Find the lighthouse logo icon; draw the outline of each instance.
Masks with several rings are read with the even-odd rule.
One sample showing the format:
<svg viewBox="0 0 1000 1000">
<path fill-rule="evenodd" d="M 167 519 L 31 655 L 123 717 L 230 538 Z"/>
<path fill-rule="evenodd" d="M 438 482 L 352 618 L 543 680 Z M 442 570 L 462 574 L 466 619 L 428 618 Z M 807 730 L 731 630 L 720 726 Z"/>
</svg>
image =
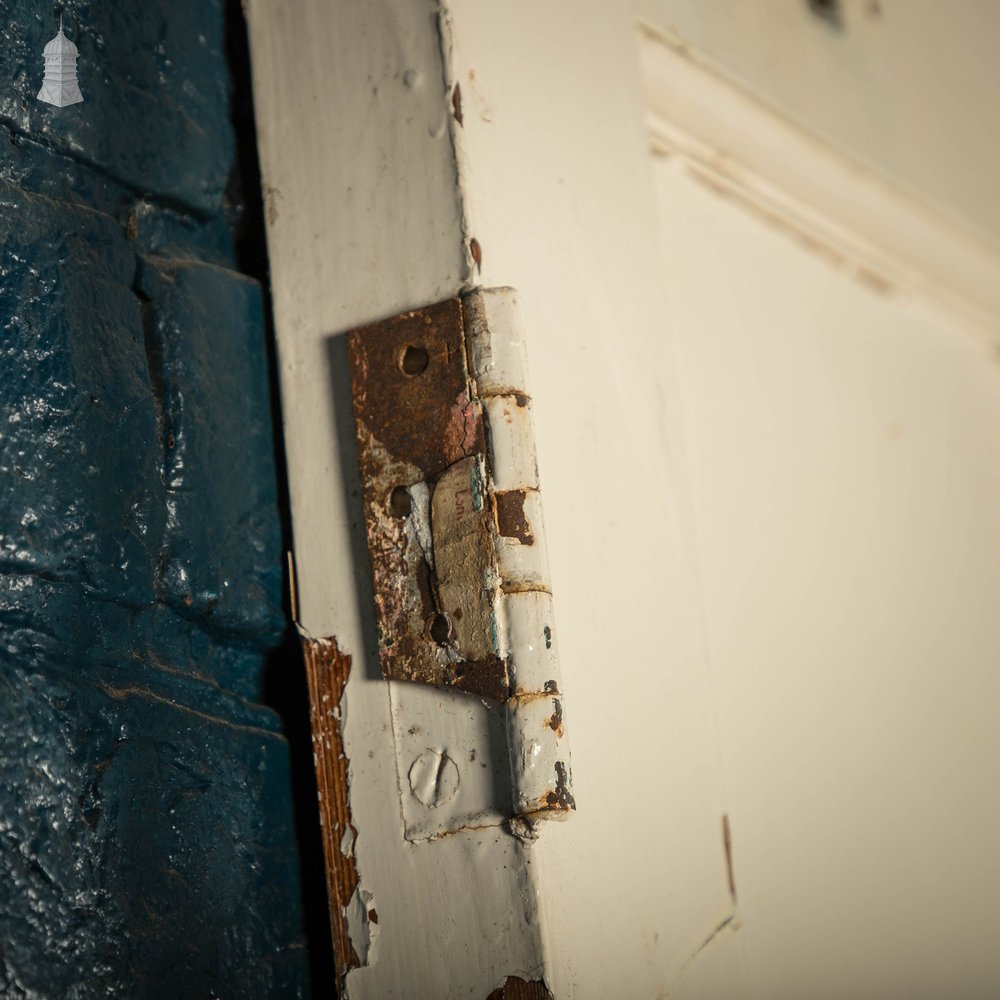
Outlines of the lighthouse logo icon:
<svg viewBox="0 0 1000 1000">
<path fill-rule="evenodd" d="M 76 66 L 78 50 L 75 44 L 64 35 L 61 15 L 59 33 L 44 46 L 45 73 L 41 89 L 37 95 L 37 99 L 59 107 L 80 103 L 84 100 L 78 84 Z"/>
</svg>

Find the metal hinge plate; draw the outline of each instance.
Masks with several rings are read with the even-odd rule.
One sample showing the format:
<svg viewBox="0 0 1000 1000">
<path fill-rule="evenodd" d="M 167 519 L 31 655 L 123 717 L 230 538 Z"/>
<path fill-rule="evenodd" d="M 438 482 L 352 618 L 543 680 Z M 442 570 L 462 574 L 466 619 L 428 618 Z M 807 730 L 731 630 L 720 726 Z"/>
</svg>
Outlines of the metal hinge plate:
<svg viewBox="0 0 1000 1000">
<path fill-rule="evenodd" d="M 412 311 L 351 332 L 347 341 L 366 526 L 377 614 L 379 654 L 384 677 L 463 690 L 504 707 L 514 785 L 514 815 L 531 818 L 565 814 L 574 808 L 564 736 L 562 700 L 523 343 L 515 291 L 503 288 L 482 290 Z"/>
</svg>

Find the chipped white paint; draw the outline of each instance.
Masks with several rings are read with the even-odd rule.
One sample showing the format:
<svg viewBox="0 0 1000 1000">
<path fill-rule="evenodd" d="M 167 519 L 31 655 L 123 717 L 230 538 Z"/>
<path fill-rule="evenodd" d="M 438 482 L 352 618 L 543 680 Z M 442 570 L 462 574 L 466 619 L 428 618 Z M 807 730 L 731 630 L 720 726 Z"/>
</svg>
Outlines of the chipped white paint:
<svg viewBox="0 0 1000 1000">
<path fill-rule="evenodd" d="M 538 488 L 538 477 L 530 412 L 527 406 L 520 406 L 513 395 L 490 396 L 483 404 L 490 427 L 490 450 L 496 488 L 499 492 Z"/>
<path fill-rule="evenodd" d="M 477 382 L 477 389 L 480 396 L 510 395 L 515 391 L 530 393 L 525 335 L 516 289 L 498 288 L 484 291 L 468 296 L 465 303 L 466 320 L 466 334 L 470 351 L 470 360 Z"/>
<path fill-rule="evenodd" d="M 354 834 L 352 828 L 348 824 L 342 835 L 339 847 L 341 853 L 344 858 L 351 858 L 353 855 Z"/>
<path fill-rule="evenodd" d="M 497 539 L 498 563 L 505 588 L 511 591 L 519 589 L 548 590 L 550 583 L 547 549 L 544 543 L 544 527 L 541 492 L 537 490 L 525 490 L 523 494 L 523 509 L 524 521 L 535 540 L 530 544 L 524 544 L 520 539 L 501 536 Z"/>
<path fill-rule="evenodd" d="M 482 456 L 475 456 L 456 463 L 443 473 L 434 487 L 431 505 L 434 553 L 433 561 L 442 609 L 461 609 L 462 616 L 448 615 L 451 647 L 439 647 L 460 650 L 463 659 L 479 660 L 497 653 L 495 607 L 500 581 L 495 565 L 488 492 L 488 480 Z M 482 571 L 483 577 L 470 579 L 470 568 Z"/>
<path fill-rule="evenodd" d="M 495 609 L 499 655 L 506 656 L 514 694 L 505 707 L 512 780 L 513 815 L 523 820 L 564 819 L 574 809 L 569 748 L 563 716 L 561 676 L 554 642 L 555 622 L 535 446 L 528 382 L 525 340 L 516 290 L 509 287 L 480 290 L 466 296 L 466 333 L 471 371 L 486 419 L 492 488 L 498 508 L 497 520 L 486 528 L 493 534 L 499 575 Z M 505 528 L 499 510 L 505 493 L 514 493 L 517 526 Z"/>
<path fill-rule="evenodd" d="M 370 914 L 377 911 L 374 895 L 365 888 L 364 884 L 359 883 L 348 904 L 344 909 L 352 942 L 362 966 L 375 961 L 379 930 L 378 921 L 370 919 Z"/>
<path fill-rule="evenodd" d="M 515 775 L 514 794 L 514 812 L 517 818 L 535 820 L 567 817 L 569 812 L 549 810 L 547 796 L 554 794 L 552 780 L 553 763 L 565 754 L 561 720 L 561 698 L 537 692 L 527 695 L 520 696 L 507 706 L 508 734 L 512 767 Z"/>
<path fill-rule="evenodd" d="M 726 152 L 715 174 L 756 199 L 741 113 L 704 118 L 733 128 L 675 148 L 658 218 L 636 8 L 674 39 L 693 41 L 798 123 L 930 202 L 943 245 L 966 239 L 946 221 L 952 209 L 996 237 L 995 147 L 973 106 L 983 66 L 963 75 L 962 51 L 991 50 L 971 5 L 882 4 L 882 20 L 863 21 L 868 4 L 846 2 L 851 30 L 834 34 L 796 0 L 763 5 L 695 0 L 448 2 L 443 63 L 432 3 L 248 0 L 262 157 L 272 210 L 269 228 L 303 622 L 356 656 L 345 699 L 358 865 L 366 888 L 378 898 L 379 950 L 348 977 L 349 997 L 484 997 L 508 975 L 543 976 L 559 999 L 820 997 L 837 976 L 842 1000 L 891 975 L 918 977 L 910 997 L 946 970 L 935 996 L 998 979 L 988 928 L 998 880 L 988 860 L 999 833 L 988 767 L 996 752 L 989 654 L 995 591 L 994 387 L 982 346 L 937 316 L 911 324 L 910 305 L 838 274 L 836 330 L 816 322 L 816 260 L 762 239 L 761 224 L 684 175 L 698 144 Z M 345 499 L 356 486 L 341 447 L 352 435 L 332 334 L 457 292 L 474 283 L 518 288 L 532 376 L 532 414 L 573 741 L 578 814 L 531 843 L 494 826 L 439 834 L 476 813 L 422 821 L 468 801 L 490 815 L 490 778 L 474 781 L 469 757 L 489 741 L 485 709 L 465 696 L 382 683 L 370 649 L 356 509 Z M 739 269 L 721 283 L 726 242 L 709 238 L 724 222 L 755 264 L 805 276 L 783 288 L 796 335 L 761 324 L 768 285 L 728 315 L 727 281 L 745 291 Z M 447 753 L 459 770 L 460 791 L 432 810 L 402 792 L 411 763 L 428 748 Z M 990 298 L 942 275 L 931 253 L 925 275 L 988 317 Z M 719 818 L 731 813 L 739 915 L 729 894 Z M 874 522 L 855 501 L 885 482 L 892 502 Z M 488 369 L 499 393 L 515 387 L 497 343 Z M 840 462 L 830 483 L 804 472 L 815 453 Z M 533 651 L 544 612 L 534 609 L 523 620 Z M 883 416 L 894 451 L 861 422 Z M 534 691 L 546 665 L 521 659 Z M 463 124 L 454 122 L 451 92 L 461 83 Z M 779 523 L 764 517 L 777 500 L 792 500 Z M 905 427 L 893 427 L 888 404 L 907 407 Z M 766 441 L 781 443 L 772 466 L 759 461 Z M 682 297 L 669 284 L 675 272 L 698 294 Z M 770 391 L 755 394 L 744 380 L 760 371 Z M 921 424 L 923 389 L 940 403 Z M 953 71 L 926 73 L 928 50 Z M 961 97 L 944 120 L 950 85 Z M 923 716 L 910 713 L 916 684 Z M 782 418 L 759 424 L 780 402 Z M 861 382 L 830 381 L 850 370 Z"/>
<path fill-rule="evenodd" d="M 520 698 L 535 693 L 551 693 L 558 690 L 559 665 L 551 595 L 540 590 L 510 592 L 505 598 L 505 609 L 511 651 L 516 651 L 513 660 L 512 682 L 516 693 Z"/>
<path fill-rule="evenodd" d="M 406 520 L 407 532 L 412 534 L 416 540 L 420 555 L 427 560 L 430 566 L 434 569 L 434 548 L 430 517 L 431 499 L 429 487 L 425 482 L 418 480 L 411 483 L 408 489 L 411 506 L 411 511 Z"/>
</svg>

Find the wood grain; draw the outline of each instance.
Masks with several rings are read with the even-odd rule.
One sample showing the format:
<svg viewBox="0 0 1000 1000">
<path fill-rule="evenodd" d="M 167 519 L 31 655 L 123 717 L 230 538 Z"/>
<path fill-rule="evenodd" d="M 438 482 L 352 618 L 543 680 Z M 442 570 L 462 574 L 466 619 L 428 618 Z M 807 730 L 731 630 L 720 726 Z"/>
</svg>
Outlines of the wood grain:
<svg viewBox="0 0 1000 1000">
<path fill-rule="evenodd" d="M 310 712 L 325 861 L 328 896 L 338 985 L 342 983 L 347 972 L 361 964 L 350 938 L 345 911 L 357 887 L 358 873 L 353 851 L 356 830 L 353 826 L 348 798 L 348 759 L 344 751 L 339 706 L 351 668 L 351 656 L 340 652 L 335 638 L 311 639 L 303 637 L 302 641 L 310 696 Z"/>
</svg>

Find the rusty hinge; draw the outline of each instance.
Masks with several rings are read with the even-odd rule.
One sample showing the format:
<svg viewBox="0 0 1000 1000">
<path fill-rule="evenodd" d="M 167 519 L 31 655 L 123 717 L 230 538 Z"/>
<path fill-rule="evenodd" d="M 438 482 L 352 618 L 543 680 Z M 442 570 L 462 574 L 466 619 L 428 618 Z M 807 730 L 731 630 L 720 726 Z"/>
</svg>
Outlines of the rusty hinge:
<svg viewBox="0 0 1000 1000">
<path fill-rule="evenodd" d="M 354 414 L 377 615 L 379 653 L 384 677 L 460 689 L 503 706 L 505 711 L 517 818 L 563 817 L 574 808 L 563 720 L 562 698 L 523 343 L 515 290 L 501 288 L 476 291 L 353 331 L 348 336 Z"/>
</svg>

